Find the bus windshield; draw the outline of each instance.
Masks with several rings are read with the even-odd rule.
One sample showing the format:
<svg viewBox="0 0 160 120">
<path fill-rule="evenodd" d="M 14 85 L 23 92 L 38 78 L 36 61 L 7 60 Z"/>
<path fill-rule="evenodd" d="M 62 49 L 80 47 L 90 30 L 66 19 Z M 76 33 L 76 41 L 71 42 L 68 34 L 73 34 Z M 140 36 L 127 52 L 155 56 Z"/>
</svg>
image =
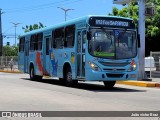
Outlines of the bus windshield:
<svg viewBox="0 0 160 120">
<path fill-rule="evenodd" d="M 91 31 L 90 31 L 92 36 L 91 40 L 89 42 L 89 52 L 92 56 L 104 58 L 119 59 L 123 59 L 132 58 L 136 56 L 137 52 L 136 31 L 118 30 L 111 30 L 104 28 L 100 29 L 91 29 Z"/>
</svg>

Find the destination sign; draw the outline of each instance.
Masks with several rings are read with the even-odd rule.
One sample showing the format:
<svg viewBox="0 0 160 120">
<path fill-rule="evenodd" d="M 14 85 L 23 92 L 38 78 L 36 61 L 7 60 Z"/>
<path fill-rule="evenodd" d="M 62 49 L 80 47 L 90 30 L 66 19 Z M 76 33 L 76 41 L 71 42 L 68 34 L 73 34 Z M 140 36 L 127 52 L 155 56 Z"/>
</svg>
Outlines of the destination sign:
<svg viewBox="0 0 160 120">
<path fill-rule="evenodd" d="M 106 20 L 97 20 L 95 21 L 96 25 L 102 25 L 115 26 L 121 26 L 128 27 L 129 26 L 129 22 L 120 21 Z"/>
<path fill-rule="evenodd" d="M 133 20 L 126 19 L 122 18 L 106 17 L 91 17 L 89 21 L 90 26 L 95 27 L 107 27 L 122 28 L 135 29 L 135 25 Z"/>
</svg>

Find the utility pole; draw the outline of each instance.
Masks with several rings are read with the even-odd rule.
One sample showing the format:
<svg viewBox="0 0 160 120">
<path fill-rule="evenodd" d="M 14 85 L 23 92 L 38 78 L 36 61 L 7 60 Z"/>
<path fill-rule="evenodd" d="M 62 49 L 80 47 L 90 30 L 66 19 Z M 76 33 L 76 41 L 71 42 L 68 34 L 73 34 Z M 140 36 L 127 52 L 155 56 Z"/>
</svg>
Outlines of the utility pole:
<svg viewBox="0 0 160 120">
<path fill-rule="evenodd" d="M 20 24 L 22 23 L 18 23 L 10 22 L 14 25 L 15 29 L 15 46 L 17 46 L 16 43 L 16 38 L 17 40 L 16 33 L 16 27 Z"/>
<path fill-rule="evenodd" d="M 61 7 L 56 7 L 59 8 L 65 12 L 65 22 L 66 20 L 67 12 L 71 10 L 75 10 L 73 9 L 68 9 L 70 8 L 66 9 Z"/>
<path fill-rule="evenodd" d="M 2 23 L 1 16 L 3 13 L 1 7 L 0 9 L 0 56 L 2 56 L 3 43 L 2 28 Z"/>
<path fill-rule="evenodd" d="M 139 15 L 138 30 L 140 31 L 138 31 L 140 35 L 140 45 L 142 46 L 140 46 L 138 54 L 139 58 L 139 79 L 141 80 L 145 78 L 144 66 L 145 52 L 145 8 L 146 0 L 139 0 Z"/>
<path fill-rule="evenodd" d="M 113 3 L 116 4 L 123 4 L 121 5 L 125 4 L 129 4 L 131 2 L 135 1 L 139 1 L 139 5 L 138 3 L 139 9 L 139 15 L 138 28 L 139 32 L 138 30 L 140 37 L 140 47 L 138 51 L 139 63 L 139 78 L 137 79 L 141 80 L 145 79 L 144 65 L 145 53 L 145 8 L 146 0 L 113 0 Z"/>
</svg>

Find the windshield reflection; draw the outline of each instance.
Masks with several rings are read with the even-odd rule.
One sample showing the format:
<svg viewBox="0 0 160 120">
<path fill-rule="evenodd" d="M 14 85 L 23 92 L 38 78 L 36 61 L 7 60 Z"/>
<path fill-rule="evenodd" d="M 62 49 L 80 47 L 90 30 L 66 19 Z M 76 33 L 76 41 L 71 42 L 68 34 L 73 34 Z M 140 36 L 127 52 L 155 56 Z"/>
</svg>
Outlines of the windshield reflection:
<svg viewBox="0 0 160 120">
<path fill-rule="evenodd" d="M 99 57 L 106 58 L 119 59 L 132 58 L 136 56 L 137 52 L 136 40 L 135 31 L 127 31 L 117 30 L 99 29 L 91 29 L 92 38 L 89 42 L 89 53 L 94 56 Z"/>
</svg>

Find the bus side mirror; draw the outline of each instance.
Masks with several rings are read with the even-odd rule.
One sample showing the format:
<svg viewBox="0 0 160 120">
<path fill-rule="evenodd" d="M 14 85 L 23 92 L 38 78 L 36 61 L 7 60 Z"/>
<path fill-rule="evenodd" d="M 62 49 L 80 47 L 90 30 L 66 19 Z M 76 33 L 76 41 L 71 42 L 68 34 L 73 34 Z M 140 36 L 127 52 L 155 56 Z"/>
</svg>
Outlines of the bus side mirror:
<svg viewBox="0 0 160 120">
<path fill-rule="evenodd" d="M 91 33 L 89 32 L 87 32 L 87 40 L 91 40 Z"/>
<path fill-rule="evenodd" d="M 138 46 L 139 49 L 141 47 L 140 42 L 140 34 L 137 34 Z"/>
</svg>

